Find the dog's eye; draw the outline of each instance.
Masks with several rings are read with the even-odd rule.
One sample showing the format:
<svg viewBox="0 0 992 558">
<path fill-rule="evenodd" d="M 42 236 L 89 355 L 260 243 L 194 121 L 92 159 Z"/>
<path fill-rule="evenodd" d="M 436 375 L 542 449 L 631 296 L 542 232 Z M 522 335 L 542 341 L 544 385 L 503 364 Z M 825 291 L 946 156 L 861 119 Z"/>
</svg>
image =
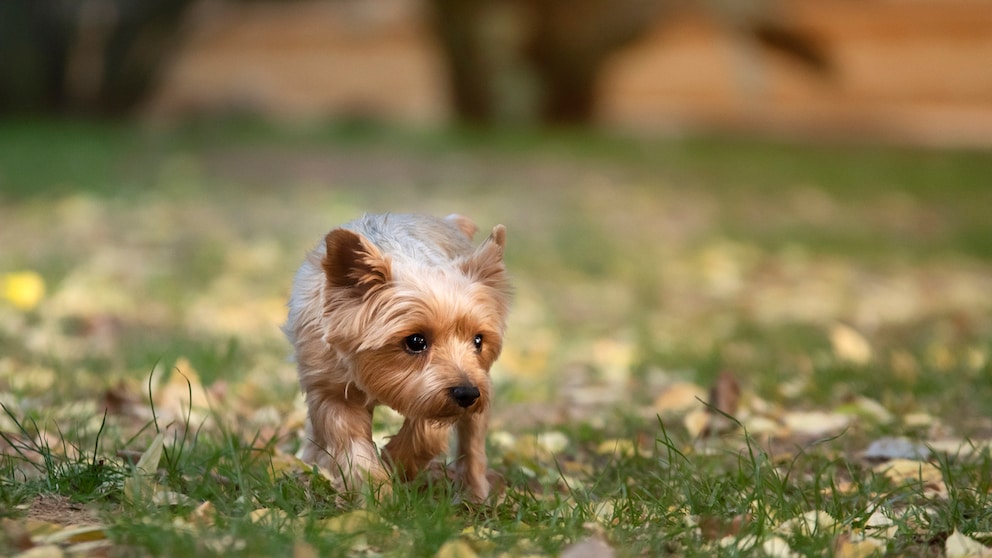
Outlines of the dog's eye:
<svg viewBox="0 0 992 558">
<path fill-rule="evenodd" d="M 404 344 L 407 351 L 414 354 L 421 353 L 427 349 L 429 344 L 425 336 L 418 333 L 405 337 Z"/>
<path fill-rule="evenodd" d="M 482 347 L 483 340 L 483 336 L 480 334 L 476 334 L 473 340 L 474 346 L 477 351 L 480 351 Z"/>
</svg>

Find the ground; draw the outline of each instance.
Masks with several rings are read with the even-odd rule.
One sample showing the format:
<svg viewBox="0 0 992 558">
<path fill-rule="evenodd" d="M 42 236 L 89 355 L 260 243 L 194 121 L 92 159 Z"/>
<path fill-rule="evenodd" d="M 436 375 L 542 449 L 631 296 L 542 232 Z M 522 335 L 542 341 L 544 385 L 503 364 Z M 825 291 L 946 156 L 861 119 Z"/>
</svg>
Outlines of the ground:
<svg viewBox="0 0 992 558">
<path fill-rule="evenodd" d="M 251 122 L 204 121 L 168 130 L 85 123 L 12 123 L 0 138 L 0 278 L 0 516 L 0 551 L 145 555 L 550 555 L 604 544 L 619 555 L 736 555 L 761 551 L 773 556 L 823 554 L 964 555 L 988 551 L 992 416 L 992 262 L 987 181 L 992 163 L 985 152 L 800 145 L 720 139 L 639 139 L 583 133 L 555 134 L 409 130 L 353 122 L 282 128 Z M 448 483 L 396 485 L 391 498 L 341 492 L 293 456 L 302 439 L 302 407 L 288 345 L 279 333 L 292 274 L 309 247 L 330 227 L 370 210 L 468 214 L 484 229 L 503 222 L 515 296 L 505 351 L 493 372 L 497 395 L 489 445 L 492 469 L 506 484 L 485 507 L 463 505 Z M 385 411 L 376 417 L 377 440 L 394 431 L 398 417 Z"/>
</svg>

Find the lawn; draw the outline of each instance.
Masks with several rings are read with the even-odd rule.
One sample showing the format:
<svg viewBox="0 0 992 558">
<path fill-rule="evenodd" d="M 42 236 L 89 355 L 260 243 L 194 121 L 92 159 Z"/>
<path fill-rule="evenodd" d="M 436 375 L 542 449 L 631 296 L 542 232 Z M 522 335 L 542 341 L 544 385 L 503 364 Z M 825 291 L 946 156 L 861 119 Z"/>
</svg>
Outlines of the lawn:
<svg viewBox="0 0 992 558">
<path fill-rule="evenodd" d="M 866 146 L 804 145 L 712 138 L 648 139 L 597 135 L 404 130 L 357 124 L 280 128 L 251 123 L 206 123 L 156 131 L 131 125 L 19 122 L 0 130 L 0 555 L 493 556 L 992 555 L 992 307 L 992 154 Z M 329 228 L 370 211 L 468 214 L 484 230 L 500 222 L 508 227 L 507 261 L 516 294 L 504 353 L 492 372 L 497 391 L 489 440 L 490 466 L 504 481 L 487 505 L 463 505 L 444 481 L 396 485 L 390 497 L 336 492 L 324 476 L 295 460 L 305 415 L 287 345 L 280 332 L 292 275 L 305 253 Z M 375 433 L 380 442 L 399 425 L 395 413 L 378 412 Z"/>
</svg>

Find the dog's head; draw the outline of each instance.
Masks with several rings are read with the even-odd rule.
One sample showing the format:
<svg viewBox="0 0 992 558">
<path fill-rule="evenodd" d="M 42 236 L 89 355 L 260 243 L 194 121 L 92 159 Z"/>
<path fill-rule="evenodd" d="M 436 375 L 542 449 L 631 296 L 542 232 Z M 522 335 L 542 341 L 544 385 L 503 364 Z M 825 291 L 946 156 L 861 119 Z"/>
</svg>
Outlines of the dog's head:
<svg viewBox="0 0 992 558">
<path fill-rule="evenodd" d="M 465 414 L 484 411 L 490 405 L 491 389 L 489 370 L 501 351 L 509 300 L 509 284 L 503 261 L 506 229 L 500 224 L 474 252 L 443 265 L 429 265 L 387 256 L 362 235 L 342 228 L 328 232 L 323 268 L 326 279 L 324 306 L 325 340 L 341 354 L 348 354 L 351 364 L 351 380 L 373 400 L 381 402 L 410 417 L 449 422 Z"/>
</svg>

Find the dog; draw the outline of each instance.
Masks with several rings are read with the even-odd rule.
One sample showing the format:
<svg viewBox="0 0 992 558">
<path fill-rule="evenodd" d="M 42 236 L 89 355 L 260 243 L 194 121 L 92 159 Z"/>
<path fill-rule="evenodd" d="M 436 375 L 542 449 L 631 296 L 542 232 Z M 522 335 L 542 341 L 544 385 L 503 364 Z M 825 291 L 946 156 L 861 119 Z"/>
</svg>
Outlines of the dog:
<svg viewBox="0 0 992 558">
<path fill-rule="evenodd" d="M 294 347 L 300 383 L 308 410 L 305 439 L 300 454 L 302 460 L 326 470 L 349 486 L 375 486 L 388 491 L 391 476 L 410 481 L 448 448 L 450 428 L 455 427 L 457 438 L 454 476 L 469 501 L 483 502 L 490 494 L 485 446 L 492 396 L 490 369 L 501 352 L 509 307 L 510 285 L 504 262 L 505 227 L 497 225 L 477 249 L 471 241 L 478 228 L 470 220 L 457 214 L 444 218 L 407 214 L 366 215 L 330 231 L 308 255 L 296 274 L 289 303 L 289 316 L 283 330 Z M 383 404 L 404 415 L 404 424 L 379 453 L 372 439 L 373 409 Z"/>
</svg>

